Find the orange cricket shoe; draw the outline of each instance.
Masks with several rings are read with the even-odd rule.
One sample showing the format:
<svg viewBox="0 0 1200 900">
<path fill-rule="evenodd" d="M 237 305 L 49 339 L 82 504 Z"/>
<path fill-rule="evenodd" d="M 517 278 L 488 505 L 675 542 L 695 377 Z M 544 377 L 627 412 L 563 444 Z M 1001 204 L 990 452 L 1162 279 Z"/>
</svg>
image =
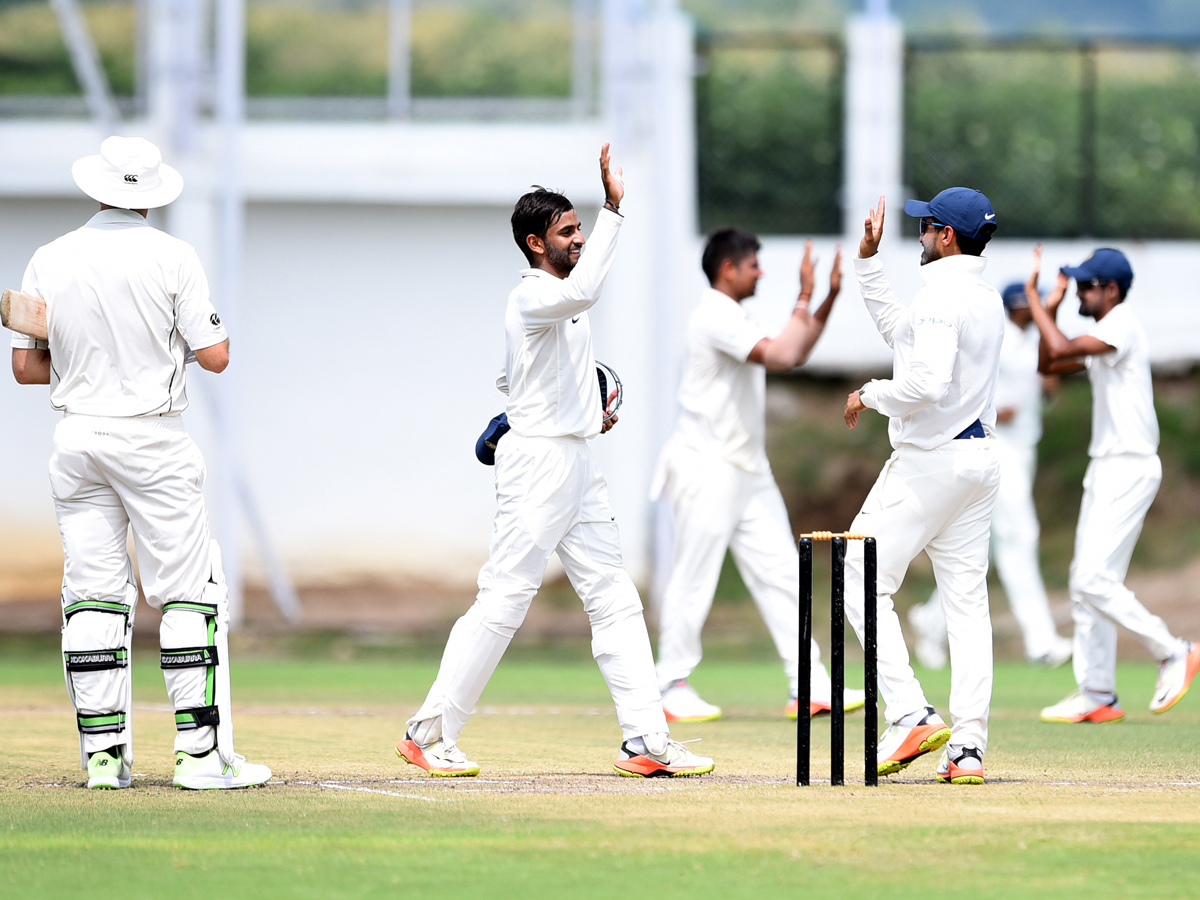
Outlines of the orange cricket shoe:
<svg viewBox="0 0 1200 900">
<path fill-rule="evenodd" d="M 1115 695 L 1111 703 L 1104 703 L 1081 690 L 1077 690 L 1059 703 L 1042 709 L 1040 716 L 1042 721 L 1052 723 L 1104 723 L 1124 720 L 1124 713 Z"/>
<path fill-rule="evenodd" d="M 926 707 L 924 716 L 913 726 L 894 724 L 886 729 L 878 744 L 877 767 L 878 774 L 882 776 L 892 775 L 904 769 L 921 756 L 943 747 L 951 738 L 951 730 L 932 707 Z"/>
</svg>

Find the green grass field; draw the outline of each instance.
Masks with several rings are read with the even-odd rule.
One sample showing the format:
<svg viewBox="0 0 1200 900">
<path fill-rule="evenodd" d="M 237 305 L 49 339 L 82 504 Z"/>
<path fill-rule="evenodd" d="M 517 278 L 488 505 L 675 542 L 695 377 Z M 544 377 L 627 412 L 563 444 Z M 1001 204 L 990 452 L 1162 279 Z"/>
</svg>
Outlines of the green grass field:
<svg viewBox="0 0 1200 900">
<path fill-rule="evenodd" d="M 172 721 L 152 649 L 135 647 L 137 765 L 133 788 L 119 792 L 85 792 L 73 724 L 54 647 L 43 642 L 0 646 L 0 713 L 9 727 L 0 785 L 0 879 L 5 897 L 90 898 L 104 891 L 124 898 L 415 897 L 922 897 L 1193 897 L 1200 860 L 1200 698 L 1192 695 L 1162 718 L 1145 709 L 1155 677 L 1152 664 L 1124 665 L 1119 675 L 1128 721 L 1109 726 L 1049 726 L 1037 722 L 1036 711 L 1071 690 L 1071 674 L 1002 663 L 997 672 L 987 786 L 973 788 L 936 785 L 928 758 L 878 788 L 794 787 L 794 726 L 782 719 L 783 676 L 771 660 L 707 660 L 692 680 L 706 697 L 726 707 L 725 721 L 676 728 L 676 738 L 704 737 L 698 748 L 718 761 L 713 777 L 638 782 L 611 774 L 619 734 L 603 683 L 585 651 L 514 648 L 497 673 L 460 743 L 484 768 L 478 780 L 433 780 L 395 759 L 392 747 L 436 669 L 428 649 L 358 660 L 242 659 L 233 668 L 239 750 L 275 769 L 276 781 L 265 788 L 223 793 L 188 794 L 170 788 Z M 857 773 L 863 719 L 848 721 L 847 772 Z M 949 685 L 946 673 L 922 673 L 930 699 L 944 707 Z M 814 759 L 814 777 L 828 777 L 828 752 Z M 817 723 L 814 740 L 827 747 L 828 724 Z"/>
</svg>

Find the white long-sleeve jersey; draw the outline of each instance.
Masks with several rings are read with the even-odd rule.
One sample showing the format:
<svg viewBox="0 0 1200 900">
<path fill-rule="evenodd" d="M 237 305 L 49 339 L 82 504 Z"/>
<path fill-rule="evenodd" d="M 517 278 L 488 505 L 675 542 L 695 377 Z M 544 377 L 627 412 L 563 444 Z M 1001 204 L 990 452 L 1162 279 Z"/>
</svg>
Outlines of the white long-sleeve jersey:
<svg viewBox="0 0 1200 900">
<path fill-rule="evenodd" d="M 602 408 L 587 311 L 598 302 L 602 286 L 614 258 L 622 216 L 603 208 L 590 238 L 586 242 L 579 261 L 568 277 L 563 280 L 541 269 L 528 268 L 521 271 L 521 283 L 510 293 L 505 318 L 506 366 L 496 385 L 508 394 L 507 413 L 509 425 L 516 434 L 533 437 L 593 437 L 601 431 Z"/>
<path fill-rule="evenodd" d="M 890 417 L 889 436 L 893 447 L 908 445 L 931 450 L 954 439 L 977 419 L 988 429 L 995 429 L 994 399 L 1005 320 L 1001 295 L 981 277 L 987 260 L 966 255 L 946 257 L 921 266 L 923 286 L 908 305 L 900 301 L 885 278 L 879 255 L 853 261 L 863 297 L 881 335 L 894 351 L 893 378 L 872 380 L 859 395 L 864 405 Z"/>
</svg>

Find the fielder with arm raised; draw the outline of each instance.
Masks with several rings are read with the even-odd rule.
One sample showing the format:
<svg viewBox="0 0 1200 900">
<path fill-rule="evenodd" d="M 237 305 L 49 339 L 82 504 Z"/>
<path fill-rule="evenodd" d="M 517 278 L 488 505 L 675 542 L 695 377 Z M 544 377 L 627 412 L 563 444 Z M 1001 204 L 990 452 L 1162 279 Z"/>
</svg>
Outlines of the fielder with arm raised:
<svg viewBox="0 0 1200 900">
<path fill-rule="evenodd" d="M 731 550 L 743 579 L 758 606 L 783 661 L 791 698 L 784 713 L 795 718 L 797 703 L 799 561 L 788 515 L 765 453 L 765 371 L 786 372 L 805 362 L 820 336 L 840 288 L 840 248 L 833 265 L 828 296 L 814 313 L 808 312 L 815 280 L 809 241 L 800 268 L 800 292 L 788 324 L 773 339 L 741 304 L 755 293 L 760 276 L 757 237 L 736 229 L 723 229 L 710 236 L 701 263 L 710 284 L 690 318 L 678 424 L 662 453 L 651 494 L 655 500 L 665 491 L 670 500 L 675 524 L 674 564 L 661 609 L 658 675 L 667 721 L 709 721 L 720 717 L 721 709 L 704 701 L 686 681 L 702 657 L 701 637 L 727 549 Z M 812 654 L 812 714 L 829 711 L 831 685 L 814 640 Z M 847 690 L 846 710 L 864 705 L 863 691 Z"/>
<path fill-rule="evenodd" d="M 902 302 L 887 283 L 877 251 L 884 224 L 884 199 L 867 219 L 855 269 L 865 301 L 879 331 L 894 352 L 893 378 L 870 382 L 847 398 L 845 420 L 853 429 L 861 412 L 872 408 L 890 417 L 889 434 L 894 449 L 850 529 L 878 538 L 878 670 L 888 726 L 878 744 L 878 773 L 886 776 L 902 770 L 920 756 L 947 745 L 936 768 L 939 782 L 983 784 L 992 678 L 992 636 L 987 587 L 990 518 L 1000 474 L 994 447 L 994 395 L 1004 331 L 1003 305 L 999 293 L 984 280 L 982 252 L 996 227 L 996 216 L 988 199 L 978 191 L 952 187 L 926 202 L 907 201 L 905 212 L 920 219 L 922 287 L 909 305 Z M 929 555 L 946 615 L 951 662 L 950 729 L 929 703 L 913 672 L 892 598 L 914 557 L 923 550 Z M 847 618 L 863 640 L 863 554 L 861 542 L 848 542 L 845 591 Z"/>
<path fill-rule="evenodd" d="M 436 776 L 473 776 L 480 770 L 457 746 L 462 729 L 528 609 L 552 553 L 557 552 L 570 581 L 584 604 L 592 628 L 592 651 L 611 692 L 624 738 L 613 767 L 619 774 L 637 777 L 702 774 L 713 770 L 713 760 L 694 755 L 670 737 L 655 679 L 653 659 L 639 594 L 623 567 L 618 528 L 589 441 L 601 432 L 604 407 L 599 393 L 588 312 L 597 302 L 614 255 L 622 219 L 619 206 L 625 192 L 618 173 L 611 173 L 607 143 L 601 151 L 600 166 L 606 201 L 586 248 L 577 213 L 566 196 L 539 188 L 519 198 L 512 217 L 513 237 L 530 264 L 509 297 L 505 320 L 507 359 L 500 385 L 508 394 L 506 413 L 511 430 L 497 442 L 495 454 L 497 506 L 488 561 L 480 572 L 477 601 L 451 630 L 436 679 L 421 709 L 409 720 L 396 754 Z"/>
<path fill-rule="evenodd" d="M 1042 721 L 1065 723 L 1118 721 L 1124 717 L 1116 692 L 1117 625 L 1123 626 L 1143 642 L 1159 662 L 1158 680 L 1149 708 L 1156 713 L 1166 712 L 1185 695 L 1200 666 L 1200 647 L 1172 634 L 1162 619 L 1149 613 L 1124 583 L 1134 548 L 1161 481 L 1161 465 L 1157 454 L 1159 431 L 1154 407 L 1148 343 L 1144 330 L 1125 302 L 1134 275 L 1125 255 L 1116 249 L 1101 248 L 1077 267 L 1063 267 L 1044 306 L 1037 292 L 1041 247 L 1035 251 L 1034 271 L 1025 291 L 1040 334 L 1040 370 L 1047 374 L 1072 374 L 1086 369 L 1093 391 L 1092 434 L 1069 583 L 1074 623 L 1074 673 L 1079 688 L 1064 700 L 1041 711 Z M 1058 328 L 1055 317 L 1072 278 L 1076 280 L 1081 315 L 1095 319 L 1096 324 L 1084 335 L 1069 340 Z"/>
<path fill-rule="evenodd" d="M 229 686 L 228 601 L 218 546 L 210 537 L 202 492 L 206 465 L 179 418 L 187 406 L 185 358 L 190 345 L 201 368 L 220 373 L 228 365 L 228 336 L 209 298 L 208 283 L 193 248 L 147 224 L 147 210 L 172 203 L 183 189 L 182 177 L 162 162 L 158 147 L 140 138 L 109 137 L 98 155 L 77 160 L 71 171 L 78 186 L 102 207 L 84 226 L 37 250 L 26 270 L 21 290 L 46 300 L 48 345 L 19 336 L 12 340 L 12 367 L 18 383 L 51 385 L 51 404 L 65 415 L 56 428 L 49 475 L 65 557 L 63 584 L 63 651 L 67 688 L 77 715 L 81 755 L 90 788 L 127 788 L 134 757 L 131 712 L 130 646 L 138 589 L 125 541 L 131 525 L 145 600 L 161 611 L 161 663 L 176 722 L 174 785 L 184 788 L 233 788 L 264 783 L 272 774 L 266 766 L 248 763 L 234 751 Z"/>
</svg>

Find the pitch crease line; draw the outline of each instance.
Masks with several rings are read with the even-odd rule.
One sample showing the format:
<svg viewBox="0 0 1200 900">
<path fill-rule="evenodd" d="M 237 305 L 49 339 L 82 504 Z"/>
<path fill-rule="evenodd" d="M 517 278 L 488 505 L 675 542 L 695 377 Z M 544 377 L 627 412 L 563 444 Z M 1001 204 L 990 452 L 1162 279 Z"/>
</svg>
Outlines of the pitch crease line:
<svg viewBox="0 0 1200 900">
<path fill-rule="evenodd" d="M 425 802 L 453 802 L 448 799 L 435 798 L 416 795 L 410 795 L 389 791 L 323 782 L 317 782 L 318 786 L 323 788 L 356 792 L 363 792 Z"/>
</svg>

